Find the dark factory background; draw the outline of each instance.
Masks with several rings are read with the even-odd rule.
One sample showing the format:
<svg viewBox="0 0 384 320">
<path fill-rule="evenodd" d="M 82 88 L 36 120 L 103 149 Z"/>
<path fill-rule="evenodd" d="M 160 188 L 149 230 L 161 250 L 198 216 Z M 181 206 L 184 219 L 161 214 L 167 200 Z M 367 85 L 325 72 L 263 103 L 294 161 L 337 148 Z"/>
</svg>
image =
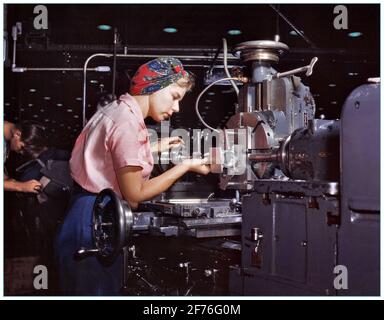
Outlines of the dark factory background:
<svg viewBox="0 0 384 320">
<path fill-rule="evenodd" d="M 280 10 L 311 40 L 309 45 L 286 24 L 269 5 L 244 4 L 240 5 L 223 4 L 219 5 L 80 5 L 76 4 L 60 5 L 48 4 L 48 30 L 37 30 L 33 29 L 34 5 L 4 5 L 6 47 L 7 51 L 4 73 L 4 120 L 15 122 L 30 119 L 43 123 L 49 130 L 52 145 L 70 150 L 82 127 L 83 71 L 29 71 L 17 73 L 11 71 L 13 45 L 11 28 L 18 22 L 22 22 L 22 31 L 17 40 L 16 57 L 16 67 L 36 68 L 82 68 L 87 58 L 94 53 L 113 53 L 114 28 L 118 29 L 117 53 L 135 53 L 140 54 L 199 55 L 212 56 L 212 61 L 183 61 L 187 68 L 197 75 L 197 86 L 183 101 L 181 111 L 172 118 L 172 127 L 201 128 L 194 110 L 194 103 L 204 84 L 204 76 L 212 63 L 222 65 L 221 61 L 214 62 L 215 53 L 222 47 L 222 37 L 227 38 L 229 50 L 238 43 L 251 40 L 272 39 L 277 32 L 282 42 L 286 43 L 291 50 L 280 62 L 276 69 L 281 72 L 307 64 L 314 55 L 320 58 L 311 77 L 302 76 L 305 84 L 310 86 L 316 102 L 316 117 L 331 119 L 339 118 L 343 103 L 350 92 L 368 78 L 379 76 L 379 5 L 348 5 L 348 30 L 336 30 L 332 24 L 336 16 L 333 12 L 334 5 L 280 5 Z M 216 86 L 202 102 L 201 108 L 206 121 L 214 126 L 222 127 L 234 111 L 235 95 L 230 87 Z M 91 117 L 101 96 L 112 91 L 112 72 L 89 72 L 87 74 L 87 95 L 86 118 Z M 116 90 L 117 95 L 127 92 L 129 87 L 129 79 L 136 67 L 149 58 L 117 59 Z M 89 67 L 112 66 L 113 59 L 97 58 L 92 61 Z M 164 28 L 175 28 L 178 32 L 166 33 Z M 110 26 L 110 30 L 100 30 L 102 25 Z M 241 63 L 237 60 L 229 64 L 234 65 Z"/>
<path fill-rule="evenodd" d="M 268 4 L 222 4 L 218 5 L 186 4 L 139 4 L 131 5 L 45 4 L 48 11 L 48 29 L 34 29 L 35 4 L 5 4 L 4 9 L 4 120 L 17 123 L 26 120 L 33 120 L 43 124 L 48 132 L 49 143 L 53 147 L 70 151 L 83 126 L 83 66 L 89 57 L 97 53 L 132 54 L 131 58 L 117 58 L 115 84 L 113 85 L 114 63 L 112 58 L 99 57 L 92 60 L 87 68 L 109 66 L 109 72 L 87 71 L 86 88 L 85 119 L 89 119 L 94 114 L 101 99 L 115 90 L 116 96 L 128 92 L 131 78 L 139 65 L 159 55 L 180 56 L 190 56 L 182 61 L 185 67 L 196 75 L 196 88 L 182 100 L 180 112 L 172 116 L 171 123 L 172 128 L 203 128 L 195 112 L 195 102 L 200 92 L 212 79 L 206 79 L 207 72 L 213 68 L 213 79 L 223 76 L 223 61 L 218 54 L 223 52 L 223 37 L 228 41 L 228 65 L 243 68 L 242 62 L 231 52 L 235 45 L 245 41 L 258 40 L 273 40 L 277 33 L 280 37 L 280 41 L 288 45 L 290 50 L 274 68 L 281 72 L 307 65 L 316 55 L 319 59 L 310 78 L 300 73 L 303 83 L 309 87 L 317 105 L 315 118 L 330 119 L 339 119 L 344 101 L 353 89 L 367 82 L 367 78 L 380 77 L 380 6 L 376 4 L 359 5 L 355 4 L 346 4 L 348 11 L 348 28 L 339 30 L 334 28 L 335 5 L 284 4 L 275 6 L 304 34 L 307 40 L 297 34 L 287 22 Z M 235 113 L 236 95 L 231 85 L 218 85 L 210 89 L 200 102 L 200 111 L 205 120 L 213 127 L 223 128 L 230 117 Z M 32 256 L 40 254 L 38 245 L 28 243 L 30 236 L 22 233 L 23 226 L 13 217 L 5 221 L 5 257 L 31 256 L 30 266 L 36 262 Z M 199 185 L 194 185 L 193 196 L 208 195 L 217 184 L 218 177 L 212 174 L 202 178 Z M 26 160 L 12 153 L 7 162 L 11 176 L 17 166 Z M 17 260 L 6 264 L 5 279 L 9 279 L 10 269 L 27 262 Z M 15 48 L 12 30 L 19 22 L 21 26 Z M 10 286 L 8 294 L 19 294 L 15 288 Z M 5 200 L 4 204 L 12 206 L 12 202 Z M 56 70 L 39 70 L 45 68 L 56 68 Z M 149 119 L 146 124 L 156 126 Z M 14 48 L 16 61 L 12 61 Z M 189 182 L 190 173 L 184 179 Z"/>
</svg>

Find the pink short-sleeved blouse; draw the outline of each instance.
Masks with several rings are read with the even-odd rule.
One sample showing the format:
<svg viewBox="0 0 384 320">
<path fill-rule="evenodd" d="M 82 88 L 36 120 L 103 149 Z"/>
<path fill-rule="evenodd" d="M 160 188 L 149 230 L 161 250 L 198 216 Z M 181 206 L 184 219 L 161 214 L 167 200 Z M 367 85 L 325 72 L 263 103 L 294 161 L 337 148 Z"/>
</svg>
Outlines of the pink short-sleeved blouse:
<svg viewBox="0 0 384 320">
<path fill-rule="evenodd" d="M 142 167 L 142 178 L 148 179 L 153 168 L 154 161 L 151 152 L 148 132 L 139 106 L 132 96 L 125 94 L 115 101 L 96 112 L 86 125 L 77 139 L 73 149 L 70 161 L 71 174 L 74 180 L 87 191 L 97 193 L 106 188 L 111 188 L 122 197 L 119 187 L 116 174 L 117 169 L 127 166 L 138 166 Z"/>
</svg>

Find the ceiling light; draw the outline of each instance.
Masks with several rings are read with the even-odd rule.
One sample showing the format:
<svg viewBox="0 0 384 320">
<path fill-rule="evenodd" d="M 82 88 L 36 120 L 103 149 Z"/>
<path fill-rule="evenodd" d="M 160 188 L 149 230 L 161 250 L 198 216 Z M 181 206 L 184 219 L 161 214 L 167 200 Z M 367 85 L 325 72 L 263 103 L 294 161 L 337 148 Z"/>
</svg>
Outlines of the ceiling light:
<svg viewBox="0 0 384 320">
<path fill-rule="evenodd" d="M 242 31 L 237 29 L 231 29 L 233 30 L 229 30 L 228 33 L 230 35 L 238 35 L 242 34 Z"/>
<path fill-rule="evenodd" d="M 347 35 L 350 37 L 354 38 L 362 36 L 363 33 L 361 32 L 355 31 L 357 32 L 351 32 Z"/>
<path fill-rule="evenodd" d="M 36 92 L 36 89 L 32 88 L 28 90 L 30 91 L 28 92 L 34 93 L 32 92 Z"/>
<path fill-rule="evenodd" d="M 331 104 L 336 105 L 337 103 L 337 101 L 331 101 Z"/>
<path fill-rule="evenodd" d="M 178 30 L 176 28 L 172 27 L 167 27 L 163 29 L 164 32 L 169 33 L 176 33 Z"/>
<path fill-rule="evenodd" d="M 96 27 L 100 30 L 104 31 L 108 31 L 112 29 L 113 28 L 109 25 L 103 24 L 99 25 Z"/>
<path fill-rule="evenodd" d="M 336 87 L 336 84 L 332 83 L 331 83 L 327 86 L 332 87 Z"/>
<path fill-rule="evenodd" d="M 45 95 L 44 100 L 50 100 L 52 98 L 47 96 L 46 96 Z"/>
<path fill-rule="evenodd" d="M 348 75 L 351 76 L 356 76 L 360 73 L 354 72 L 349 72 Z"/>
</svg>

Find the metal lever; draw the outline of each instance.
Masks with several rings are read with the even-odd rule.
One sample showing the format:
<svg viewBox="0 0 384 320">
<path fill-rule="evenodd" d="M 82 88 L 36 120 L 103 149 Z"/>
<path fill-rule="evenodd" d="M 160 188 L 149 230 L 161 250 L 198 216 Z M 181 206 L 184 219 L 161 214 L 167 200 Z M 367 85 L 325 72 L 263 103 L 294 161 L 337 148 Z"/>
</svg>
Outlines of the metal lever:
<svg viewBox="0 0 384 320">
<path fill-rule="evenodd" d="M 309 65 L 298 68 L 288 71 L 271 75 L 268 76 L 267 79 L 269 81 L 276 78 L 280 78 L 292 75 L 303 72 L 306 72 L 306 76 L 310 76 L 312 74 L 314 65 L 318 61 L 318 57 L 313 57 Z"/>
<path fill-rule="evenodd" d="M 80 260 L 90 255 L 97 253 L 99 253 L 99 249 L 89 249 L 82 247 L 80 249 L 75 252 L 74 257 L 76 260 Z"/>
<path fill-rule="evenodd" d="M 310 76 L 312 74 L 313 70 L 313 68 L 315 64 L 318 60 L 318 59 L 319 58 L 316 57 L 312 58 L 312 59 L 310 63 L 307 67 L 308 67 L 307 69 L 306 76 Z"/>
<path fill-rule="evenodd" d="M 264 236 L 260 230 L 260 228 L 255 227 L 251 229 L 251 237 L 252 241 L 256 242 L 254 249 L 253 247 L 253 251 L 251 254 L 251 264 L 256 267 L 260 268 L 261 267 L 262 259 L 259 251 L 261 242 L 263 240 Z"/>
</svg>

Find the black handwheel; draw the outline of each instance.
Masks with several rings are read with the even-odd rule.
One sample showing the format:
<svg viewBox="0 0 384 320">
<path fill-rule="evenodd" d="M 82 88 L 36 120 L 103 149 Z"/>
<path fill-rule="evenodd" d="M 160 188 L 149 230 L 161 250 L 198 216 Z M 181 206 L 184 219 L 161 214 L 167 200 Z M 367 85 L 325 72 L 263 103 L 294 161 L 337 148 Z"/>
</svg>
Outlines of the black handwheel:
<svg viewBox="0 0 384 320">
<path fill-rule="evenodd" d="M 97 195 L 93 209 L 93 237 L 97 252 L 97 257 L 101 264 L 108 266 L 112 264 L 121 253 L 123 247 L 127 245 L 131 237 L 133 221 L 133 216 L 132 211 L 128 203 L 120 198 L 112 189 L 104 189 Z"/>
</svg>

